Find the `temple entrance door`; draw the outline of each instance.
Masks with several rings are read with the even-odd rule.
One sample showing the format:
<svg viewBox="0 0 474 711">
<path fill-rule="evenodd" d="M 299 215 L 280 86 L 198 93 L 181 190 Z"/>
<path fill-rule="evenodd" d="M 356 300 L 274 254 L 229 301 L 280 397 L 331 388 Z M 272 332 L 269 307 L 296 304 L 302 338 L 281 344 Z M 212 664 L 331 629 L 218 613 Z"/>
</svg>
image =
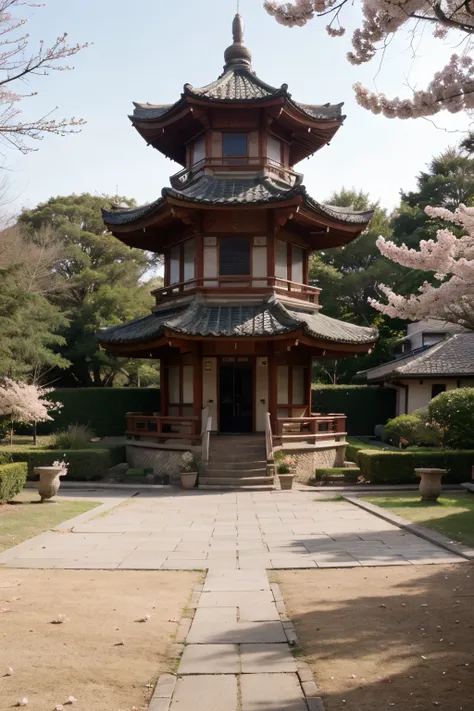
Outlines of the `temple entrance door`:
<svg viewBox="0 0 474 711">
<path fill-rule="evenodd" d="M 220 432 L 231 433 L 253 433 L 253 405 L 254 379 L 253 366 L 248 363 L 223 363 L 220 368 Z"/>
</svg>

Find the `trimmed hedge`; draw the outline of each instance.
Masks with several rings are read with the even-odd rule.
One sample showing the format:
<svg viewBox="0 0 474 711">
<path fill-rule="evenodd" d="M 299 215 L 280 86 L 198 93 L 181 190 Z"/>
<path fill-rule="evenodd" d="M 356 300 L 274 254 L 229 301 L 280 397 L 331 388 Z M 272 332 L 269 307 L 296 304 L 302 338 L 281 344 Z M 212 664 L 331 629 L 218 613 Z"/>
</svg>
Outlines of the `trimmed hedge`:
<svg viewBox="0 0 474 711">
<path fill-rule="evenodd" d="M 375 388 L 366 386 L 348 385 L 318 385 L 312 389 L 312 411 L 324 413 L 344 413 L 347 417 L 347 431 L 349 435 L 372 435 L 377 424 L 383 424 L 389 419 L 396 416 L 396 390 L 389 388 Z"/>
<path fill-rule="evenodd" d="M 17 462 L 0 465 L 0 504 L 9 501 L 22 491 L 26 482 L 27 476 L 27 464 L 24 462 Z"/>
<path fill-rule="evenodd" d="M 373 484 L 417 484 L 420 480 L 414 472 L 415 468 L 429 467 L 446 469 L 447 473 L 441 481 L 445 484 L 459 484 L 471 480 L 471 474 L 474 463 L 474 450 L 449 450 L 399 451 L 366 450 L 360 449 L 357 455 L 358 463 L 365 480 Z"/>
<path fill-rule="evenodd" d="M 9 447 L 7 451 L 1 452 L 2 457 L 8 457 L 11 462 L 27 462 L 28 478 L 34 478 L 33 469 L 39 466 L 50 466 L 55 461 L 64 459 L 69 463 L 67 481 L 96 481 L 105 477 L 109 468 L 125 460 L 125 446 L 119 446 L 107 449 L 91 448 L 83 450 L 72 450 L 64 451 L 47 449 L 22 447 L 17 448 Z"/>
<path fill-rule="evenodd" d="M 38 424 L 38 434 L 47 435 L 59 430 L 64 430 L 71 424 L 76 423 L 90 427 L 98 437 L 124 435 L 126 427 L 125 416 L 127 412 L 157 412 L 161 410 L 160 388 L 81 388 L 79 389 L 58 389 L 49 395 L 50 399 L 62 403 L 63 407 L 60 411 L 52 413 L 54 420 Z M 23 430 L 26 434 L 30 432 L 32 428 Z"/>
</svg>

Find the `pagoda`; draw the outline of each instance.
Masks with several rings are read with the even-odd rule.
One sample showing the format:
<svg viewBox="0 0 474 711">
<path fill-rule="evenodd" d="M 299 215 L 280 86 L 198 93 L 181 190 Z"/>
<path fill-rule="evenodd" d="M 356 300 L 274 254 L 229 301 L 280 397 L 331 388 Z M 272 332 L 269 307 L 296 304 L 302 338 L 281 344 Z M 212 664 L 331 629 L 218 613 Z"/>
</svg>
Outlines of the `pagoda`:
<svg viewBox="0 0 474 711">
<path fill-rule="evenodd" d="M 370 351 L 377 339 L 377 331 L 327 317 L 320 312 L 318 287 L 309 284 L 308 268 L 311 251 L 347 245 L 366 229 L 373 211 L 358 212 L 317 202 L 309 195 L 295 166 L 327 144 L 343 124 L 342 104 L 302 104 L 293 99 L 286 84 L 276 89 L 260 79 L 252 69 L 251 53 L 243 42 L 243 25 L 239 14 L 233 21 L 233 43 L 225 52 L 225 67 L 218 79 L 200 89 L 186 83 L 178 102 L 169 105 L 136 103 L 130 121 L 147 143 L 182 166 L 155 202 L 138 208 L 113 207 L 102 214 L 107 227 L 123 244 L 164 255 L 164 287 L 153 292 L 157 303 L 149 315 L 99 332 L 100 345 L 116 356 L 159 359 L 161 364 L 161 404 L 157 427 L 138 412 L 129 419 L 128 434 L 137 439 L 148 433 L 163 442 L 163 433 L 184 437 L 185 427 L 173 426 L 178 422 L 194 422 L 194 437 L 200 432 L 203 410 L 211 419 L 213 433 L 262 433 L 270 427 L 278 433 L 279 421 L 311 417 L 311 368 L 313 358 L 338 358 Z"/>
</svg>

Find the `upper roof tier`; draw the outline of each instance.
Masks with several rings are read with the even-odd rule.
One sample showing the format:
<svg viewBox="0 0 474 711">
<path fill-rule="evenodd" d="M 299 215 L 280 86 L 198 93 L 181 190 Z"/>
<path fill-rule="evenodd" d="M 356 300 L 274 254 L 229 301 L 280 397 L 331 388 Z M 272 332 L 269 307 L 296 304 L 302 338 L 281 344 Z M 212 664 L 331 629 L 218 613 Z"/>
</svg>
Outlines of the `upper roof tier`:
<svg viewBox="0 0 474 711">
<path fill-rule="evenodd" d="M 250 52 L 243 43 L 243 27 L 240 15 L 236 15 L 233 24 L 233 44 L 226 49 L 224 71 L 216 80 L 199 89 L 187 83 L 178 101 L 173 104 L 160 105 L 135 103 L 135 109 L 130 118 L 134 126 L 146 141 L 165 155 L 182 165 L 186 166 L 186 144 L 204 129 L 219 128 L 223 109 L 258 110 L 260 125 L 271 125 L 288 141 L 290 148 L 290 166 L 309 156 L 328 143 L 344 121 L 341 109 L 343 104 L 309 104 L 296 102 L 288 91 L 286 83 L 277 89 L 261 80 L 252 69 Z"/>
</svg>

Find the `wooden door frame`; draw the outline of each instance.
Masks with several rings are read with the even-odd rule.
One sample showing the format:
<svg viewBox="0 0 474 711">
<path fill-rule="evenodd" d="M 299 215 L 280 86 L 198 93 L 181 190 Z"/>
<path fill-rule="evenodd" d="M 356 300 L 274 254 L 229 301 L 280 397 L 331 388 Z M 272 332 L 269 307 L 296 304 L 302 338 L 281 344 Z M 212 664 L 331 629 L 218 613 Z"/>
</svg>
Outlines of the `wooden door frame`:
<svg viewBox="0 0 474 711">
<path fill-rule="evenodd" d="M 252 371 L 252 428 L 251 432 L 252 434 L 256 432 L 256 374 L 257 370 L 256 366 L 257 362 L 257 356 L 253 355 L 245 356 L 246 355 L 226 356 L 219 355 L 221 356 L 216 356 L 217 362 L 217 389 L 217 402 L 216 404 L 218 428 L 216 432 L 221 433 L 221 421 L 220 378 L 222 365 L 237 365 L 239 362 L 238 358 L 243 358 L 247 359 L 246 362 L 241 361 L 241 364 L 251 367 Z M 228 358 L 233 358 L 233 361 L 229 361 Z M 227 362 L 223 362 L 225 358 Z"/>
</svg>

